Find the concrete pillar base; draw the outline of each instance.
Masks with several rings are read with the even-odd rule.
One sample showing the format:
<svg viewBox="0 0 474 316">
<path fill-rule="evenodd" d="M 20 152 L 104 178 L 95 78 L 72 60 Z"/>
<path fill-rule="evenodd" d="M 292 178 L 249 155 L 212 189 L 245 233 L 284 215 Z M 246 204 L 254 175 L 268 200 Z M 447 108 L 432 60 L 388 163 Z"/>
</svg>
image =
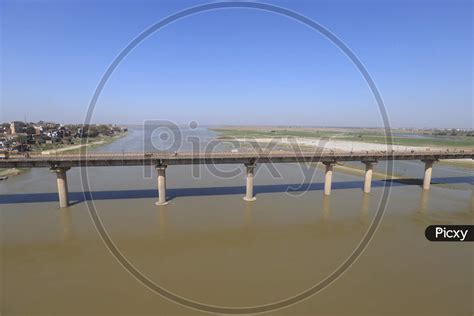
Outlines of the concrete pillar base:
<svg viewBox="0 0 474 316">
<path fill-rule="evenodd" d="M 68 188 L 66 172 L 71 168 L 67 167 L 54 167 L 50 169 L 50 171 L 56 173 L 57 179 L 57 183 L 59 200 L 59 204 L 60 208 L 67 208 L 69 205 L 69 199 Z"/>
<path fill-rule="evenodd" d="M 375 163 L 376 162 L 368 161 L 367 162 L 363 162 L 366 166 L 364 180 L 364 185 L 363 192 L 366 193 L 370 193 L 371 189 L 372 176 L 373 172 L 373 167 Z"/>
<path fill-rule="evenodd" d="M 256 199 L 253 192 L 254 182 L 254 174 L 256 166 L 255 163 L 248 163 L 246 164 L 245 165 L 247 170 L 246 171 L 246 194 L 243 198 L 244 200 L 248 202 L 255 201 Z"/>
<path fill-rule="evenodd" d="M 425 164 L 425 169 L 423 183 L 423 190 L 429 190 L 430 188 L 432 175 L 432 171 L 433 165 L 435 161 L 431 160 L 426 160 L 422 162 L 426 163 Z"/>
<path fill-rule="evenodd" d="M 324 162 L 323 164 L 326 166 L 325 173 L 324 191 L 324 195 L 328 197 L 331 193 L 332 181 L 333 168 L 335 164 L 334 162 Z"/>
<path fill-rule="evenodd" d="M 256 201 L 258 199 L 255 197 L 250 197 L 252 198 L 244 197 L 243 196 L 243 200 L 244 200 L 248 202 Z"/>
<path fill-rule="evenodd" d="M 157 175 L 158 189 L 158 201 L 154 203 L 156 204 L 155 205 L 163 206 L 168 204 L 168 202 L 166 199 L 166 165 L 157 165 L 156 168 L 158 176 Z"/>
</svg>

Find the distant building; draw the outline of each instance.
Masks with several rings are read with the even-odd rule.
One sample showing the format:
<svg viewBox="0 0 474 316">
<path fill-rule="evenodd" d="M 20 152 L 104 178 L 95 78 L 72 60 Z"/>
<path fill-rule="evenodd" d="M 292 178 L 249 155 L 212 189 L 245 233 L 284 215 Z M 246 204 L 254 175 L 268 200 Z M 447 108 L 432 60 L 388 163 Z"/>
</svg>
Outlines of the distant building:
<svg viewBox="0 0 474 316">
<path fill-rule="evenodd" d="M 11 122 L 10 127 L 11 134 L 16 134 L 15 122 Z"/>
<path fill-rule="evenodd" d="M 36 136 L 37 135 L 41 135 L 43 131 L 43 127 L 41 126 L 34 126 Z"/>
</svg>

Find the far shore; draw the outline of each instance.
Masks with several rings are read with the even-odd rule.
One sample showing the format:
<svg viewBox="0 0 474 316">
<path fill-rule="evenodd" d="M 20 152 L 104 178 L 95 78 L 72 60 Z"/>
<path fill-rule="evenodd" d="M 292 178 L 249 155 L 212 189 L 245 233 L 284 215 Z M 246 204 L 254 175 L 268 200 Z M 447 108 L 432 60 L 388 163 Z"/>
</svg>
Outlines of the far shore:
<svg viewBox="0 0 474 316">
<path fill-rule="evenodd" d="M 45 155 L 51 155 L 59 153 L 79 153 L 81 148 L 86 147 L 86 146 L 91 149 L 109 144 L 127 135 L 127 132 L 124 132 L 117 135 L 111 136 L 106 136 L 102 137 L 99 141 L 89 142 L 85 144 L 79 144 L 67 146 L 62 147 L 57 149 L 47 150 L 39 152 L 40 154 Z M 22 174 L 29 170 L 29 168 L 9 168 L 5 169 L 0 167 L 0 176 L 14 176 Z M 32 152 L 32 154 L 38 154 L 38 152 Z"/>
<path fill-rule="evenodd" d="M 83 144 L 77 144 L 66 146 L 60 148 L 47 150 L 39 152 L 43 155 L 49 155 L 59 153 L 76 153 L 80 152 L 80 148 L 87 147 L 90 149 L 96 148 L 113 142 L 121 138 L 126 136 L 129 132 L 123 132 L 119 134 L 112 136 L 105 136 L 99 137 L 99 140 L 91 139 L 87 143 Z"/>
<path fill-rule="evenodd" d="M 367 151 L 387 151 L 387 145 L 385 144 L 370 143 L 350 141 L 345 140 L 297 138 L 286 137 L 278 138 L 233 138 L 232 141 L 237 141 L 242 144 L 258 143 L 263 148 L 271 142 L 280 148 L 285 147 L 289 149 L 293 148 L 290 146 L 298 146 L 302 151 L 310 149 L 321 148 L 325 150 L 344 151 L 348 152 Z M 391 149 L 395 151 L 422 151 L 449 150 L 450 148 L 427 146 L 422 147 L 418 146 L 410 146 L 392 145 Z M 470 169 L 474 169 L 474 164 L 472 159 L 446 159 L 439 162 L 450 166 Z M 225 141 L 225 137 L 219 140 Z"/>
<path fill-rule="evenodd" d="M 47 155 L 54 154 L 62 152 L 69 152 L 74 150 L 79 149 L 86 146 L 97 145 L 101 145 L 105 143 L 104 141 L 99 141 L 90 143 L 74 145 L 64 147 L 57 149 L 42 151 L 41 152 L 42 155 Z"/>
<path fill-rule="evenodd" d="M 3 177 L 13 176 L 21 174 L 29 170 L 28 168 L 12 168 L 4 169 L 0 168 L 0 176 Z"/>
<path fill-rule="evenodd" d="M 365 148 L 369 144 L 375 145 L 379 148 L 387 148 L 387 139 L 384 129 L 378 128 L 328 128 L 306 127 L 259 127 L 233 126 L 231 127 L 216 127 L 210 129 L 220 134 L 219 139 L 252 139 L 258 141 L 262 141 L 266 139 L 289 139 L 293 140 L 297 139 L 303 142 L 319 142 L 323 143 L 327 141 L 333 145 L 337 142 L 343 146 L 342 150 L 351 150 L 351 147 L 358 147 L 360 143 Z M 399 148 L 415 149 L 428 148 L 447 148 L 451 149 L 460 148 L 474 148 L 474 137 L 471 132 L 464 131 L 457 135 L 448 135 L 444 136 L 434 135 L 425 130 L 407 130 L 393 129 L 392 134 L 391 141 L 394 147 Z"/>
</svg>

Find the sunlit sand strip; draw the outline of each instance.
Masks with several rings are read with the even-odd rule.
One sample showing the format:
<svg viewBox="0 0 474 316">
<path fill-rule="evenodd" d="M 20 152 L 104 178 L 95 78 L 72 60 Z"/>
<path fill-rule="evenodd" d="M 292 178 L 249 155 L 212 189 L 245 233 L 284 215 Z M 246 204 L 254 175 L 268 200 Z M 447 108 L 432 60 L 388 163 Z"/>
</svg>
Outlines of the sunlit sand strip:
<svg viewBox="0 0 474 316">
<path fill-rule="evenodd" d="M 308 146 L 316 148 L 323 148 L 329 150 L 354 151 L 386 151 L 388 148 L 386 144 L 382 144 L 341 140 L 336 140 L 328 138 L 295 138 L 287 137 L 265 138 L 257 138 L 249 137 L 247 138 L 233 138 L 233 140 L 245 143 L 251 142 L 264 143 L 268 144 L 272 142 L 279 145 L 289 145 Z M 397 151 L 424 151 L 432 149 L 440 150 L 444 148 L 437 147 L 392 145 L 392 150 Z"/>
<path fill-rule="evenodd" d="M 57 149 L 42 151 L 41 154 L 46 155 L 55 154 L 61 152 L 69 151 L 79 149 L 86 146 L 95 145 L 99 145 L 104 144 L 104 141 L 98 141 L 92 143 L 82 144 L 70 146 L 65 147 Z"/>
</svg>

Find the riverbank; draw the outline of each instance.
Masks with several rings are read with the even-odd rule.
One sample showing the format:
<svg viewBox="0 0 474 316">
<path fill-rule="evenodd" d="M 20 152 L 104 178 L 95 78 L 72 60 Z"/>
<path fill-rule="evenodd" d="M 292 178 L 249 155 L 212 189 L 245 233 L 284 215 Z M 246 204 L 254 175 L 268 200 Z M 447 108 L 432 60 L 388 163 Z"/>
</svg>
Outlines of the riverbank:
<svg viewBox="0 0 474 316">
<path fill-rule="evenodd" d="M 2 177 L 7 176 L 13 176 L 21 174 L 29 170 L 29 168 L 7 168 L 9 169 L 0 168 L 0 176 Z"/>
<path fill-rule="evenodd" d="M 40 153 L 44 155 L 48 155 L 60 153 L 79 153 L 83 147 L 88 147 L 89 150 L 92 149 L 109 144 L 115 141 L 128 135 L 128 132 L 122 132 L 113 136 L 101 136 L 94 138 L 87 139 L 87 143 L 81 144 L 83 143 L 66 146 L 60 148 L 41 151 Z"/>
<path fill-rule="evenodd" d="M 70 152 L 80 148 L 93 145 L 93 144 L 98 145 L 103 144 L 103 142 L 101 141 L 96 141 L 98 142 L 89 143 L 85 144 L 73 145 L 57 149 L 51 150 L 42 151 L 41 154 L 46 155 L 54 154 L 64 152 Z"/>
<path fill-rule="evenodd" d="M 378 135 L 377 138 L 357 137 L 348 137 L 347 134 L 356 133 L 349 130 L 339 129 L 329 129 L 329 130 L 314 128 L 275 129 L 253 128 L 248 129 L 241 127 L 233 129 L 227 128 L 212 128 L 212 130 L 220 133 L 218 139 L 222 141 L 236 141 L 240 143 L 242 148 L 251 148 L 252 143 L 257 143 L 259 148 L 266 148 L 271 142 L 273 150 L 294 150 L 295 146 L 303 151 L 308 150 L 313 150 L 316 148 L 337 151 L 387 151 L 388 147 L 386 143 L 380 141 L 383 135 Z M 428 138 L 423 140 L 410 138 L 395 137 L 390 150 L 401 151 L 451 150 L 457 148 L 470 149 L 474 148 L 474 140 L 467 136 L 457 139 L 447 139 L 439 140 Z M 474 164 L 471 159 L 466 159 L 454 160 L 443 160 L 439 163 L 453 167 L 474 170 Z M 375 135 L 380 132 L 361 130 L 360 133 L 371 133 Z M 313 138 L 308 136 L 313 134 Z M 446 145 L 448 146 L 440 146 L 440 144 Z"/>
<path fill-rule="evenodd" d="M 317 140 L 348 141 L 352 143 L 375 144 L 381 145 L 386 147 L 387 140 L 383 129 L 355 128 L 327 128 L 305 127 L 218 127 L 210 129 L 220 134 L 219 139 L 234 138 L 254 138 L 258 139 L 271 138 L 293 138 Z M 474 148 L 474 137 L 462 135 L 456 136 L 437 136 L 429 135 L 422 131 L 407 133 L 406 131 L 394 129 L 393 132 L 392 142 L 394 146 L 409 147 L 431 147 L 454 148 Z"/>
<path fill-rule="evenodd" d="M 83 147 L 87 147 L 88 151 L 102 146 L 107 145 L 115 141 L 128 135 L 128 132 L 122 132 L 113 136 L 101 136 L 93 139 L 94 141 L 83 144 L 80 144 L 65 146 L 56 149 L 41 151 L 36 150 L 30 153 L 36 154 L 49 155 L 61 153 L 66 153 L 70 154 L 79 153 Z M 22 174 L 30 170 L 29 168 L 0 168 L 0 176 L 14 176 Z"/>
</svg>

